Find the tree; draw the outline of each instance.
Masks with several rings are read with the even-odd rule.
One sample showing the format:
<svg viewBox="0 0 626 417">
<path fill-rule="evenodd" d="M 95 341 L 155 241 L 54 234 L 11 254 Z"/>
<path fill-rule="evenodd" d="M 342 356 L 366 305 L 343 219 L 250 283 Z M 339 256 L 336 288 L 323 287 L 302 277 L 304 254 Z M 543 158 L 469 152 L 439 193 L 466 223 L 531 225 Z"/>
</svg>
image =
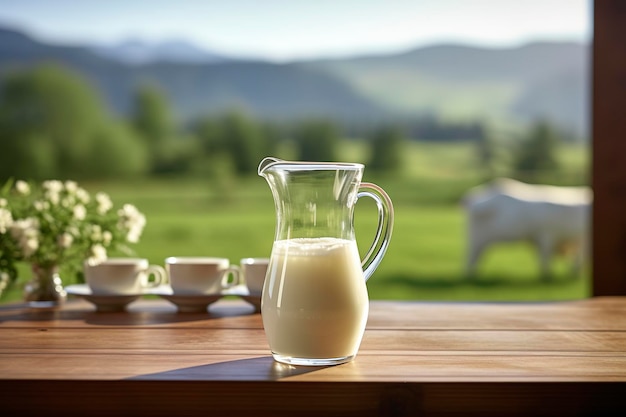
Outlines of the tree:
<svg viewBox="0 0 626 417">
<path fill-rule="evenodd" d="M 483 171 L 484 175 L 486 176 L 486 180 L 492 179 L 497 176 L 498 167 L 501 157 L 501 152 L 499 148 L 499 144 L 493 134 L 487 133 L 481 127 L 481 133 L 475 141 L 475 149 L 479 170 Z"/>
<path fill-rule="evenodd" d="M 397 172 L 401 170 L 402 166 L 402 160 L 403 144 L 405 140 L 400 130 L 396 127 L 390 126 L 386 126 L 376 131 L 373 136 L 371 142 L 371 156 L 368 164 L 368 168 L 374 171 L 385 172 Z"/>
<path fill-rule="evenodd" d="M 256 172 L 258 164 L 264 155 L 265 141 L 261 127 L 251 119 L 239 112 L 231 112 L 222 119 L 221 127 L 222 140 L 221 140 L 232 159 L 237 174 L 248 174 Z"/>
<path fill-rule="evenodd" d="M 90 150 L 89 159 L 91 162 L 85 175 L 91 178 L 120 178 L 132 175 L 140 175 L 148 172 L 148 153 L 146 148 L 142 142 L 136 137 L 134 132 L 125 124 L 117 123 L 109 123 L 96 132 L 94 136 L 94 142 Z"/>
<path fill-rule="evenodd" d="M 521 141 L 514 157 L 513 168 L 516 176 L 529 180 L 536 181 L 548 174 L 553 173 L 560 168 L 559 162 L 556 155 L 559 142 L 559 138 L 555 131 L 550 124 L 544 121 L 541 121 L 532 126 L 526 138 Z"/>
<path fill-rule="evenodd" d="M 64 68 L 54 65 L 45 65 L 26 71 L 11 73 L 4 82 L 0 98 L 0 178 L 15 177 L 30 179 L 41 179 L 54 176 L 60 178 L 78 177 L 89 166 L 88 155 L 94 134 L 105 122 L 105 109 L 98 96 L 89 84 L 77 75 Z"/>
<path fill-rule="evenodd" d="M 243 113 L 238 111 L 232 111 L 218 118 L 206 116 L 200 119 L 194 126 L 193 133 L 197 138 L 204 157 L 213 164 L 218 163 L 220 167 L 232 166 L 237 174 L 242 175 L 255 173 L 258 165 L 262 158 L 269 155 L 275 150 L 280 132 L 276 126 L 269 124 L 262 124 Z"/>
<path fill-rule="evenodd" d="M 132 124 L 147 147 L 150 155 L 150 164 L 152 173 L 162 173 L 172 171 L 172 166 L 171 143 L 174 139 L 175 133 L 175 125 L 172 113 L 168 102 L 164 94 L 158 87 L 151 85 L 143 85 L 137 91 L 135 96 L 134 111 L 132 118 Z"/>
<path fill-rule="evenodd" d="M 325 120 L 310 120 L 301 123 L 296 129 L 295 134 L 295 140 L 298 151 L 298 159 L 308 161 L 336 161 L 337 150 L 336 150 L 339 140 L 338 128 L 331 121 Z"/>
<path fill-rule="evenodd" d="M 209 155 L 220 151 L 225 148 L 224 137 L 221 124 L 216 118 L 208 116 L 204 116 L 195 123 L 193 128 L 193 132 L 198 139 L 200 147 L 204 153 Z"/>
</svg>

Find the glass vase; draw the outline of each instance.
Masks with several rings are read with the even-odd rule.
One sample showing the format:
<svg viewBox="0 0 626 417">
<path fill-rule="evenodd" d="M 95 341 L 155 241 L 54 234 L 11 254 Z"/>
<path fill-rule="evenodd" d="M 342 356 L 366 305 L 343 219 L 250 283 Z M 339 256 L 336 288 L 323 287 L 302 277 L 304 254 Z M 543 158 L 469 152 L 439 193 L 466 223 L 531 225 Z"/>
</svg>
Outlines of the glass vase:
<svg viewBox="0 0 626 417">
<path fill-rule="evenodd" d="M 24 294 L 24 298 L 30 307 L 39 308 L 53 308 L 59 306 L 65 302 L 67 295 L 63 287 L 61 279 L 59 275 L 59 269 L 57 265 L 49 266 L 43 266 L 32 264 L 32 279 L 25 287 Z"/>
</svg>

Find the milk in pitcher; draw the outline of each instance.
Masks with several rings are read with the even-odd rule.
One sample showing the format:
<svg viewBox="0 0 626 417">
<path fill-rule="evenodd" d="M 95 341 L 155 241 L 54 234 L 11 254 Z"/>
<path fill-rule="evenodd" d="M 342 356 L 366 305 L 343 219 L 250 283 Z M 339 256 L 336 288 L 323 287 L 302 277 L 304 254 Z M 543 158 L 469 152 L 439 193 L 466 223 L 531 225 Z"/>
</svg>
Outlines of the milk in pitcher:
<svg viewBox="0 0 626 417">
<path fill-rule="evenodd" d="M 263 324 L 274 355 L 286 362 L 293 363 L 307 362 L 307 358 L 352 358 L 358 351 L 368 316 L 368 295 L 356 241 L 336 238 L 301 238 L 275 241 L 263 293 Z"/>
</svg>

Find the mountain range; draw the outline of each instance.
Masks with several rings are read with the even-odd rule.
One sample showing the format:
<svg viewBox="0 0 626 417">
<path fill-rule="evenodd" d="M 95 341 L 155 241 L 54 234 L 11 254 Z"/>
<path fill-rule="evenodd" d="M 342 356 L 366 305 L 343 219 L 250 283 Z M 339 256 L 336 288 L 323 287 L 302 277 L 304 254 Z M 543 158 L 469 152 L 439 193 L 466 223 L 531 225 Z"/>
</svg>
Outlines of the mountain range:
<svg viewBox="0 0 626 417">
<path fill-rule="evenodd" d="M 510 48 L 484 48 L 466 45 L 434 45 L 394 54 L 311 60 L 276 63 L 255 59 L 234 58 L 204 50 L 183 40 L 153 45 L 137 40 L 107 47 L 94 45 L 72 46 L 55 45 L 36 40 L 21 31 L 0 27 L 0 77 L 12 70 L 52 61 L 71 68 L 92 82 L 114 112 L 123 116 L 131 111 L 133 94 L 141 83 L 154 83 L 161 87 L 181 121 L 239 106 L 258 117 L 285 120 L 308 116 L 325 116 L 345 120 L 379 120 L 429 115 L 446 120 L 481 120 L 522 123 L 543 118 L 581 135 L 587 135 L 589 120 L 589 44 L 567 42 L 538 42 Z"/>
<path fill-rule="evenodd" d="M 89 48 L 95 53 L 105 58 L 114 60 L 124 64 L 135 65 L 142 65 L 157 62 L 174 62 L 198 64 L 222 62 L 228 59 L 228 58 L 219 54 L 207 51 L 183 39 L 173 39 L 155 43 L 149 43 L 140 39 L 135 38 L 131 38 L 117 44 L 109 45 L 97 45 Z"/>
</svg>

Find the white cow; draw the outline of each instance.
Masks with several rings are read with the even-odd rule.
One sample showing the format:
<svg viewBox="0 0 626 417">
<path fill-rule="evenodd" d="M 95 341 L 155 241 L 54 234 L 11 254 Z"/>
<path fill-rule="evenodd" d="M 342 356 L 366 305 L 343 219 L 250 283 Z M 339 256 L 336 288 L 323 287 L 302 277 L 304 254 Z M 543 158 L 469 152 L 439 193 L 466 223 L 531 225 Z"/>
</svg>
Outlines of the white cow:
<svg viewBox="0 0 626 417">
<path fill-rule="evenodd" d="M 489 184 L 477 187 L 469 191 L 464 198 L 464 205 L 467 213 L 468 229 L 468 251 L 466 271 L 469 277 L 475 273 L 478 260 L 487 247 L 497 242 L 527 241 L 535 245 L 538 251 L 541 275 L 545 277 L 550 276 L 550 262 L 554 254 L 569 249 L 574 251 L 573 273 L 578 274 L 589 253 L 589 230 L 592 201 L 592 191 L 587 187 L 563 187 L 527 184 L 511 179 L 498 179 Z"/>
</svg>

